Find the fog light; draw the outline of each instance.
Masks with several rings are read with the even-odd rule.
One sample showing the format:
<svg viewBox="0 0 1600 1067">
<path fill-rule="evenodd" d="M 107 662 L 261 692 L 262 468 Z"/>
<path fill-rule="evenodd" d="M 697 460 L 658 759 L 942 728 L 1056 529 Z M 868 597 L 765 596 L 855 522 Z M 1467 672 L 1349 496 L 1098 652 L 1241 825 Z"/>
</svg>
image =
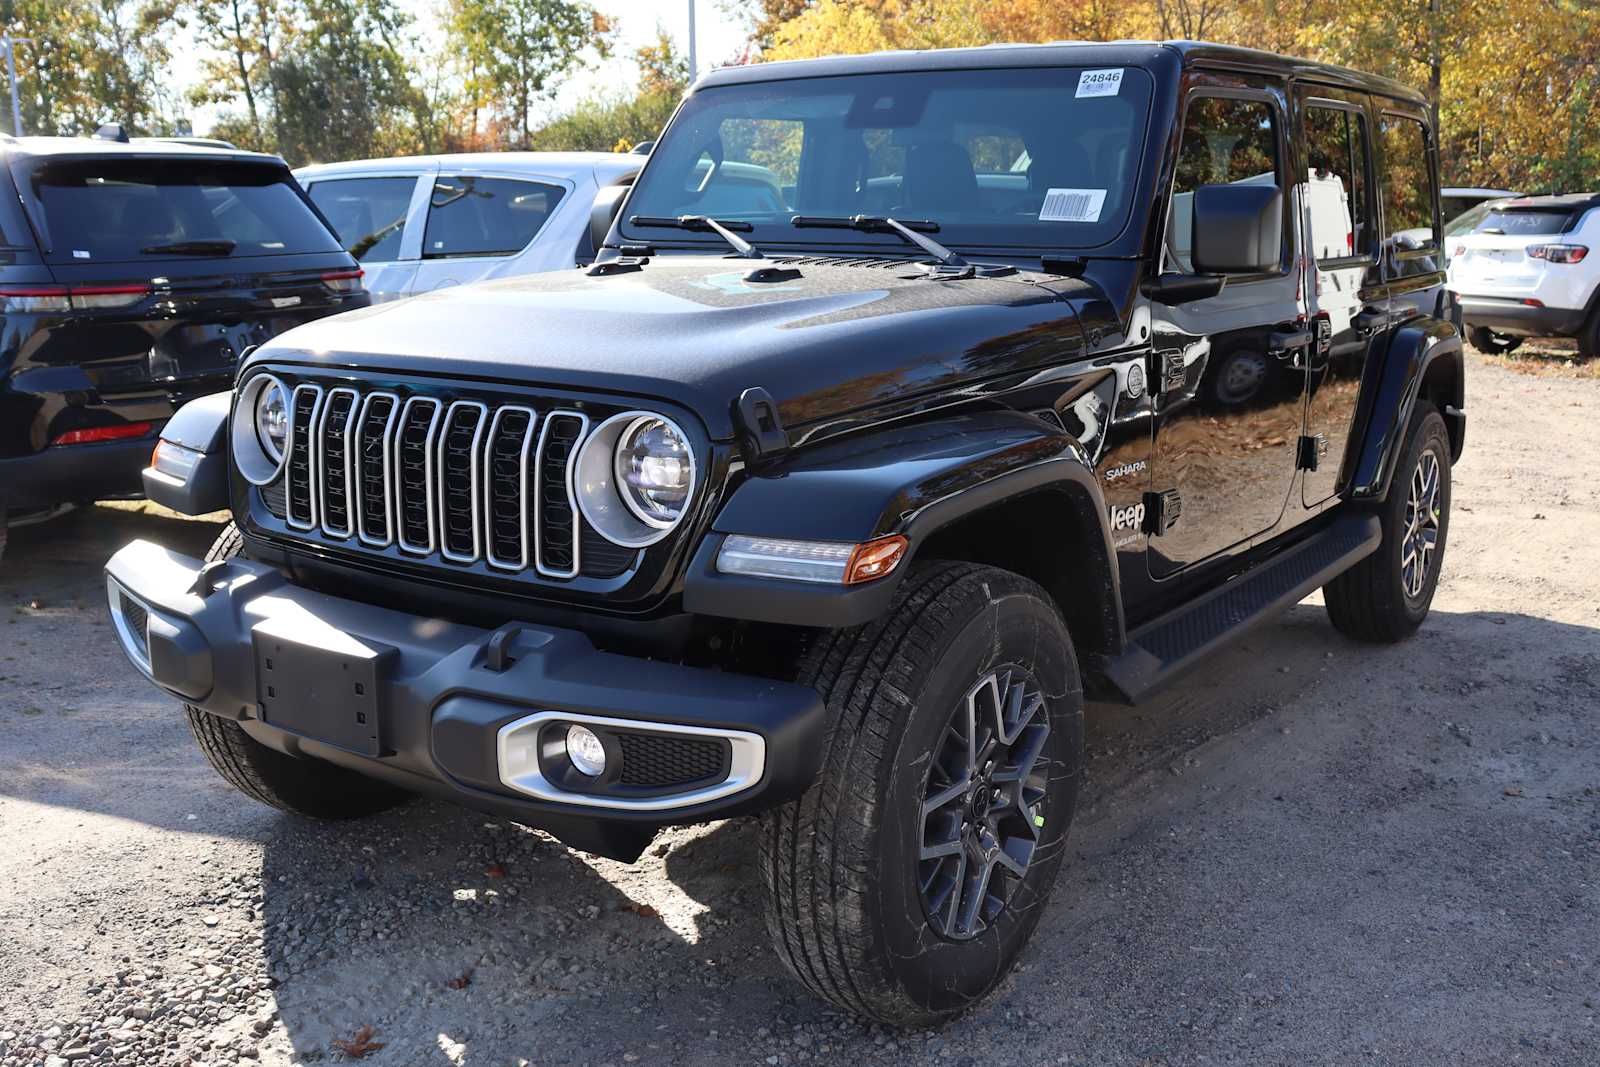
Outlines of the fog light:
<svg viewBox="0 0 1600 1067">
<path fill-rule="evenodd" d="M 589 777 L 598 777 L 606 768 L 606 754 L 604 746 L 599 737 L 592 730 L 580 725 L 574 725 L 568 728 L 566 736 L 566 746 L 568 758 L 576 770 Z"/>
</svg>

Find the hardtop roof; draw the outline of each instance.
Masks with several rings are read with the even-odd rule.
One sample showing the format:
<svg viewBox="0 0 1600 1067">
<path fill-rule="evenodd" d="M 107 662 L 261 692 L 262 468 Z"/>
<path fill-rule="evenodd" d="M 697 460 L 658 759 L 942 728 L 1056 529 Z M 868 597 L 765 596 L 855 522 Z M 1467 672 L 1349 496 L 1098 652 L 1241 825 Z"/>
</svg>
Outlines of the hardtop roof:
<svg viewBox="0 0 1600 1067">
<path fill-rule="evenodd" d="M 1108 42 L 1063 41 L 1044 44 L 1000 44 L 958 49 L 906 50 L 723 67 L 706 74 L 695 83 L 695 89 L 724 85 L 796 78 L 824 77 L 887 72 L 1043 66 L 1144 66 L 1164 53 L 1175 53 L 1184 67 L 1209 66 L 1253 70 L 1333 84 L 1353 89 L 1372 92 L 1424 106 L 1427 99 L 1417 90 L 1391 79 L 1340 66 L 1291 57 L 1251 48 L 1200 41 L 1149 41 L 1123 40 Z"/>
<path fill-rule="evenodd" d="M 282 158 L 272 154 L 170 141 L 137 139 L 130 143 L 90 137 L 39 136 L 12 137 L 0 134 L 0 151 L 8 161 L 51 158 L 174 158 L 200 160 L 228 160 L 272 164 L 287 167 Z"/>
</svg>

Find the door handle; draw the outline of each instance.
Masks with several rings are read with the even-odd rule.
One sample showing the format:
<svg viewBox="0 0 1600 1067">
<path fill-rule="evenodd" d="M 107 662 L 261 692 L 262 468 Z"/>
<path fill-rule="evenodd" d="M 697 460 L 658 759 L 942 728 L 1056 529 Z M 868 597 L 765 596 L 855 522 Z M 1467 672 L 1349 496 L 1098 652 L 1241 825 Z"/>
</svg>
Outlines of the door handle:
<svg viewBox="0 0 1600 1067">
<path fill-rule="evenodd" d="M 1386 327 L 1391 320 L 1390 313 L 1385 309 L 1365 309 L 1353 317 L 1352 324 L 1356 330 L 1364 335 L 1370 335 Z"/>
<path fill-rule="evenodd" d="M 1310 330 L 1304 329 L 1285 331 L 1276 331 L 1270 334 L 1268 340 L 1268 348 L 1269 354 L 1280 356 L 1301 348 L 1308 346 L 1313 342 L 1314 336 Z"/>
</svg>

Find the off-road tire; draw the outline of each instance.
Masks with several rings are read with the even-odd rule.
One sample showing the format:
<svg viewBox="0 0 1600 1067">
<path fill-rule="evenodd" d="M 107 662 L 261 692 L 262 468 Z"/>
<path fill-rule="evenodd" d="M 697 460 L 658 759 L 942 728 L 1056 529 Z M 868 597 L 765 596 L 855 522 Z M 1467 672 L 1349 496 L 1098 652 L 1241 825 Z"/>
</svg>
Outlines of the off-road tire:
<svg viewBox="0 0 1600 1067">
<path fill-rule="evenodd" d="M 1596 306 L 1580 330 L 1576 339 L 1580 357 L 1585 360 L 1592 360 L 1600 358 L 1600 306 Z"/>
<path fill-rule="evenodd" d="M 798 681 L 815 687 L 826 701 L 830 718 L 819 779 L 801 798 L 762 816 L 760 860 L 768 895 L 767 921 L 778 954 L 797 978 L 815 994 L 859 1016 L 896 1026 L 928 1025 L 958 1015 L 992 990 L 1006 976 L 1037 924 L 1062 861 L 1083 762 L 1083 709 L 1080 678 L 1069 635 L 1046 593 L 1035 584 L 1011 572 L 967 563 L 935 562 L 915 568 L 882 618 L 859 628 L 825 633 L 808 649 L 798 671 Z M 919 851 L 926 837 L 925 801 L 935 751 L 947 742 L 954 711 L 978 679 L 1010 666 L 1037 681 L 1049 732 L 1035 766 L 1043 768 L 1038 840 L 1023 878 L 1013 882 L 1009 902 L 973 937 L 954 941 L 936 933 L 919 885 Z"/>
<path fill-rule="evenodd" d="M 1450 443 L 1443 418 L 1435 407 L 1426 403 L 1415 414 L 1388 496 L 1380 508 L 1383 538 L 1377 551 L 1324 586 L 1325 605 L 1333 625 L 1350 638 L 1372 643 L 1395 643 L 1413 634 L 1426 616 L 1437 586 L 1447 543 L 1451 494 Z M 1405 557 L 1409 490 L 1424 455 L 1431 451 L 1439 468 L 1437 536 L 1431 562 L 1418 595 L 1413 595 L 1405 588 L 1403 561 Z"/>
<path fill-rule="evenodd" d="M 1489 328 L 1482 326 L 1469 327 L 1468 338 L 1474 349 L 1488 355 L 1499 355 L 1511 352 L 1521 345 L 1523 339 L 1519 337 L 1495 335 Z"/>
<path fill-rule="evenodd" d="M 404 791 L 328 763 L 289 756 L 251 738 L 238 724 L 185 704 L 190 727 L 202 753 L 222 777 L 242 793 L 260 802 L 298 815 L 322 819 L 352 819 L 374 814 L 399 804 L 410 797 Z M 242 538 L 236 526 L 230 522 L 206 555 L 207 562 L 232 558 L 242 550 Z"/>
</svg>

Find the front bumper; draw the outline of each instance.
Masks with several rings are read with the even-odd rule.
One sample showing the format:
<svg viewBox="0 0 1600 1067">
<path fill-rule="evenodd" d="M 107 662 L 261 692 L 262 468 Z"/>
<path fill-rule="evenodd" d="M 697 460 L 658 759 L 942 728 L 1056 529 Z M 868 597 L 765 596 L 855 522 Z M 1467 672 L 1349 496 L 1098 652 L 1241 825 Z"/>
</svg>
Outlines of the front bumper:
<svg viewBox="0 0 1600 1067">
<path fill-rule="evenodd" d="M 1516 299 L 1462 294 L 1459 299 L 1464 319 L 1469 327 L 1482 326 L 1502 335 L 1524 337 L 1575 336 L 1582 327 L 1585 319 L 1585 310 L 1577 309 L 1527 305 Z"/>
<path fill-rule="evenodd" d="M 518 624 L 490 631 L 326 595 L 290 584 L 275 568 L 243 558 L 209 565 L 138 540 L 118 552 L 106 566 L 112 617 L 120 644 L 139 670 L 167 692 L 205 711 L 237 722 L 254 739 L 291 755 L 314 758 L 547 830 L 574 847 L 631 861 L 661 825 L 712 820 L 768 807 L 796 796 L 812 782 L 819 765 L 825 709 L 816 691 L 798 685 L 598 651 L 581 631 Z M 670 777 L 675 743 L 718 744 L 724 758 L 709 774 L 667 786 L 600 784 L 551 772 L 549 731 L 577 723 L 598 731 L 628 767 L 629 752 L 648 752 L 648 764 Z"/>
</svg>

